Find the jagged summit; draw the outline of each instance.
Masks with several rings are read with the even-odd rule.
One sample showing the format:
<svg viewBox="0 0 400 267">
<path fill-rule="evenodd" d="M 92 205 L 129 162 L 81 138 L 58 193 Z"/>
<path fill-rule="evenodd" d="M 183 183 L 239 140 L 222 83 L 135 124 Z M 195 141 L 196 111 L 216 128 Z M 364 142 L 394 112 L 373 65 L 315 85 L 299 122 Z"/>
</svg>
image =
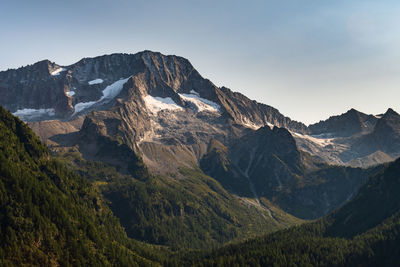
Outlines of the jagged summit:
<svg viewBox="0 0 400 267">
<path fill-rule="evenodd" d="M 389 109 L 384 113 L 384 116 L 399 116 L 399 114 L 391 108 L 387 108 Z"/>
<path fill-rule="evenodd" d="M 329 133 L 334 136 L 341 136 L 341 137 L 354 135 L 355 134 L 370 131 L 374 126 L 377 120 L 376 116 L 364 114 L 353 108 L 340 115 L 332 116 L 328 119 L 315 124 L 310 125 L 309 127 L 311 134 L 316 135 L 325 133 Z"/>
<path fill-rule="evenodd" d="M 342 164 L 351 164 L 357 162 L 368 165 L 372 162 L 380 162 L 384 159 L 395 157 L 397 153 L 391 152 L 387 155 L 377 139 L 362 137 L 376 131 L 375 136 L 383 136 L 379 132 L 384 134 L 393 133 L 376 124 L 379 120 L 398 114 L 390 109 L 382 117 L 365 114 L 354 109 L 309 126 L 286 117 L 273 107 L 251 100 L 244 95 L 224 87 L 218 87 L 199 73 L 187 59 L 173 55 L 164 55 L 160 53 L 146 50 L 135 54 L 125 54 L 119 53 L 89 58 L 84 58 L 68 66 L 61 66 L 48 60 L 44 60 L 19 69 L 0 72 L 0 104 L 24 120 L 30 122 L 55 121 L 35 125 L 36 129 L 47 128 L 46 139 L 54 135 L 79 130 L 87 136 L 113 136 L 126 143 L 133 149 L 151 151 L 152 157 L 145 159 L 157 165 L 159 159 L 154 156 L 154 150 L 148 143 L 191 145 L 189 165 L 200 159 L 209 143 L 213 138 L 225 145 L 229 144 L 249 131 L 275 126 L 288 129 L 295 139 L 299 148 L 329 163 Z"/>
<path fill-rule="evenodd" d="M 109 109 L 118 98 L 120 102 L 135 100 L 149 96 L 158 98 L 160 106 L 167 107 L 163 104 L 175 104 L 183 109 L 189 109 L 201 111 L 217 110 L 225 117 L 237 123 L 255 127 L 259 127 L 269 123 L 303 132 L 307 129 L 304 124 L 293 121 L 279 113 L 279 111 L 269 106 L 257 103 L 240 94 L 234 93 L 226 87 L 218 88 L 210 81 L 202 77 L 186 58 L 175 56 L 167 56 L 160 53 L 146 50 L 135 54 L 117 54 L 105 55 L 92 58 L 85 58 L 69 66 L 60 66 L 47 60 L 16 70 L 0 72 L 0 104 L 29 122 L 51 118 L 68 119 L 78 114 L 86 113 L 92 110 L 100 110 Z"/>
<path fill-rule="evenodd" d="M 399 131 L 400 133 L 400 115 L 396 112 L 393 109 L 389 108 L 378 121 L 376 124 L 374 131 L 374 132 L 383 130 L 386 128 L 388 129 L 386 130 Z"/>
<path fill-rule="evenodd" d="M 392 109 L 390 107 L 386 112 L 378 121 L 371 135 L 373 139 L 379 146 L 382 151 L 389 153 L 393 153 L 397 155 L 399 154 L 400 144 L 400 115 Z"/>
<path fill-rule="evenodd" d="M 373 130 L 377 117 L 364 114 L 353 109 L 339 116 L 335 116 L 310 128 L 283 115 L 275 108 L 249 99 L 244 95 L 223 87 L 218 87 L 200 75 L 187 59 L 149 51 L 144 51 L 136 54 L 115 54 L 83 59 L 69 66 L 61 66 L 47 61 L 22 69 L 0 73 L 0 101 L 16 115 L 30 122 L 31 127 L 40 134 L 42 139 L 55 148 L 76 148 L 85 160 L 99 161 L 113 166 L 124 175 L 132 174 L 134 170 L 147 170 L 156 176 L 168 176 L 172 174 L 178 179 L 184 179 L 181 169 L 203 170 L 241 198 L 251 198 L 250 206 L 274 216 L 268 204 L 262 203 L 264 197 L 302 218 L 314 218 L 325 214 L 345 201 L 364 180 L 363 172 L 356 170 L 357 181 L 342 180 L 342 167 L 336 168 L 328 174 L 333 179 L 322 182 L 318 178 L 326 175 L 314 173 L 325 166 L 323 162 L 345 164 L 360 157 L 364 158 L 372 155 L 370 163 L 394 156 L 385 150 L 378 154 L 379 146 L 369 146 L 375 141 L 356 139 Z M 318 192 L 304 188 L 305 184 L 324 188 Z M 365 144 L 374 149 L 365 151 Z M 333 136 L 313 136 L 320 133 Z M 290 192 L 297 192 L 295 198 Z"/>
<path fill-rule="evenodd" d="M 389 108 L 384 114 L 378 115 L 367 115 L 353 108 L 340 115 L 332 116 L 327 120 L 308 126 L 309 135 L 301 135 L 297 133 L 293 134 L 299 148 L 324 161 L 336 164 L 341 164 L 362 167 L 366 167 L 393 160 L 400 156 L 399 138 L 400 134 L 400 127 L 397 126 L 400 117 L 393 109 Z"/>
</svg>

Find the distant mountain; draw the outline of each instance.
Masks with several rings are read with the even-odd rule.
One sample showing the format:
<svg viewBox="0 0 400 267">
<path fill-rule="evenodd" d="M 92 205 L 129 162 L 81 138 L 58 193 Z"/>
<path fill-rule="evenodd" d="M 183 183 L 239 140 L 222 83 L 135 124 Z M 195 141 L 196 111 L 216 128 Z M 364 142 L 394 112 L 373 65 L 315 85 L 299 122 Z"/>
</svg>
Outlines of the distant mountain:
<svg viewBox="0 0 400 267">
<path fill-rule="evenodd" d="M 329 163 L 359 167 L 366 167 L 394 160 L 400 156 L 400 132 L 397 125 L 400 124 L 400 116 L 390 108 L 385 114 L 379 116 L 367 115 L 352 109 L 347 112 L 339 116 L 334 116 L 325 121 L 309 126 L 310 135 L 293 134 L 299 147 L 299 148 L 324 161 Z"/>
<path fill-rule="evenodd" d="M 236 93 L 225 87 L 218 88 L 211 82 L 200 75 L 187 59 L 176 56 L 166 56 L 152 51 L 144 51 L 136 54 L 115 54 L 83 59 L 76 63 L 68 66 L 61 66 L 46 60 L 19 69 L 0 72 L 0 103 L 15 114 L 26 121 L 33 122 L 31 126 L 38 130 L 44 128 L 50 130 L 53 134 L 41 131 L 42 140 L 47 141 L 51 136 L 80 130 L 84 119 L 88 115 L 87 123 L 94 122 L 102 127 L 101 132 L 118 133 L 120 139 L 135 150 L 140 143 L 144 151 L 154 150 L 146 143 L 154 141 L 169 144 L 176 141 L 185 144 L 199 144 L 189 150 L 194 150 L 187 165 L 199 160 L 211 139 L 207 137 L 216 135 L 218 140 L 226 145 L 244 134 L 243 128 L 256 129 L 266 125 L 287 128 L 294 135 L 298 147 L 326 163 L 364 167 L 393 160 L 399 156 L 400 149 L 396 147 L 391 150 L 375 144 L 375 140 L 370 144 L 363 136 L 372 132 L 380 116 L 368 115 L 352 109 L 343 114 L 309 126 L 293 121 L 279 113 L 275 108 L 252 101 L 240 93 Z M 144 156 L 148 164 L 160 169 L 166 168 L 158 163 L 159 159 Z M 53 118 L 53 122 L 39 122 Z M 177 120 L 171 119 L 171 112 Z M 75 121 L 72 127 L 70 121 Z M 60 124 L 57 120 L 65 122 Z"/>
<path fill-rule="evenodd" d="M 400 144 L 400 115 L 392 109 L 388 109 L 386 113 L 379 119 L 371 135 L 379 149 L 382 151 L 389 153 L 399 154 Z"/>
<path fill-rule="evenodd" d="M 231 147 L 224 147 L 220 144 L 216 145 L 201 159 L 200 166 L 207 174 L 216 179 L 224 186 L 237 194 L 252 195 L 257 199 L 266 198 L 287 212 L 303 219 L 312 219 L 320 217 L 340 206 L 358 191 L 359 187 L 363 185 L 369 175 L 376 172 L 379 168 L 364 169 L 328 165 L 311 157 L 307 154 L 298 150 L 294 139 L 287 129 L 275 127 L 271 129 L 267 126 L 239 138 Z"/>
<path fill-rule="evenodd" d="M 277 232 L 269 235 L 239 244 L 229 245 L 216 251 L 200 254 L 187 254 L 182 264 L 198 266 L 213 266 L 217 264 L 224 266 L 235 264 L 243 266 L 253 266 L 258 264 L 262 266 L 346 266 L 396 266 L 400 260 L 400 237 L 399 233 L 400 225 L 399 221 L 400 215 L 399 195 L 400 191 L 400 159 L 385 167 L 383 171 L 371 177 L 354 198 L 341 208 L 328 216 L 317 221 Z"/>
<path fill-rule="evenodd" d="M 309 126 L 310 134 L 313 135 L 321 135 L 339 137 L 348 137 L 353 135 L 371 131 L 375 125 L 378 119 L 374 116 L 365 114 L 354 109 L 351 109 L 345 113 L 338 116 L 331 116 L 328 120 L 313 124 Z"/>
</svg>

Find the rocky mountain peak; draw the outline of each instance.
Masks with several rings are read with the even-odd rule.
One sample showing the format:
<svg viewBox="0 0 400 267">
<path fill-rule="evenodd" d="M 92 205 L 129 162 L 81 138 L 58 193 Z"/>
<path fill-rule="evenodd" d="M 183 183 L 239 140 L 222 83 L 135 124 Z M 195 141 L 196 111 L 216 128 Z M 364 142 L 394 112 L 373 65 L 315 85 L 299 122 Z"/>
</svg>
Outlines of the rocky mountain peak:
<svg viewBox="0 0 400 267">
<path fill-rule="evenodd" d="M 345 137 L 360 133 L 367 132 L 372 130 L 377 120 L 376 116 L 365 114 L 356 110 L 353 108 L 340 115 L 332 116 L 328 119 L 309 126 L 311 134 L 315 135 L 328 134 L 334 136 Z"/>
<path fill-rule="evenodd" d="M 352 108 L 345 113 L 346 114 L 359 114 L 362 113 L 357 110 L 353 108 Z"/>
<path fill-rule="evenodd" d="M 236 157 L 235 154 L 243 156 L 246 152 L 250 154 L 256 154 L 257 156 L 268 157 L 268 158 L 276 156 L 282 159 L 288 160 L 287 162 L 298 164 L 300 161 L 300 155 L 298 150 L 294 139 L 288 130 L 284 128 L 277 127 L 273 127 L 272 129 L 268 126 L 264 126 L 254 132 L 248 134 L 240 139 L 239 143 L 235 147 L 231 157 Z"/>
<path fill-rule="evenodd" d="M 400 131 L 400 115 L 392 109 L 390 107 L 378 121 L 376 125 L 374 130 L 375 132 L 391 130 L 392 131 Z"/>
<path fill-rule="evenodd" d="M 189 75 L 194 69 L 188 60 L 180 57 L 174 56 L 165 56 L 160 53 L 157 53 L 149 51 L 144 51 L 139 53 L 146 67 L 148 68 L 152 75 L 161 80 L 175 91 L 178 91 L 183 83 L 187 80 Z"/>
<path fill-rule="evenodd" d="M 202 77 L 187 59 L 172 55 L 164 55 L 160 53 L 146 50 L 135 54 L 113 54 L 90 58 L 84 58 L 76 63 L 63 67 L 46 60 L 8 73 L 0 72 L 0 104 L 27 121 L 38 121 L 50 118 L 68 120 L 95 110 L 107 110 L 116 103 L 135 101 L 144 101 L 147 96 L 152 103 L 156 102 L 160 105 L 154 108 L 166 107 L 165 103 L 175 105 L 181 109 L 189 109 L 198 112 L 208 111 L 217 112 L 227 119 L 239 124 L 255 129 L 268 124 L 287 128 L 303 133 L 307 131 L 307 127 L 303 124 L 291 120 L 272 107 L 251 100 L 239 93 L 235 93 L 226 87 L 219 88 L 210 81 Z M 149 105 L 138 105 L 144 107 Z"/>
<path fill-rule="evenodd" d="M 372 131 L 372 136 L 377 143 L 378 143 L 384 152 L 399 154 L 400 144 L 400 115 L 392 109 L 390 107 L 386 112 L 377 122 L 373 132 Z"/>
<path fill-rule="evenodd" d="M 383 116 L 387 118 L 388 117 L 396 117 L 400 116 L 398 113 L 391 108 L 388 108 L 388 109 L 384 114 Z"/>
<path fill-rule="evenodd" d="M 50 66 L 56 63 L 52 63 L 50 60 L 46 59 L 44 60 L 42 60 L 33 64 L 32 67 L 37 69 L 40 70 L 44 71 L 48 70 Z"/>
</svg>

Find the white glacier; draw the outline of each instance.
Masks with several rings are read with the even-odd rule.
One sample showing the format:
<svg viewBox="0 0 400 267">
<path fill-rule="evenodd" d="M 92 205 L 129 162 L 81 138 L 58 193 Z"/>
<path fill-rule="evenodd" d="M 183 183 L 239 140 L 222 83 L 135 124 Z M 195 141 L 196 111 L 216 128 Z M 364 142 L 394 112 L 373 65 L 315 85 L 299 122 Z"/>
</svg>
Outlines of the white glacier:
<svg viewBox="0 0 400 267">
<path fill-rule="evenodd" d="M 83 102 L 77 103 L 74 107 L 74 114 L 75 114 L 82 111 L 82 110 L 86 109 L 90 107 L 96 103 L 98 102 L 96 101 L 91 101 L 89 102 Z"/>
<path fill-rule="evenodd" d="M 102 91 L 103 96 L 98 100 L 97 101 L 83 102 L 77 103 L 74 107 L 74 114 L 75 114 L 84 110 L 92 106 L 97 103 L 104 101 L 104 102 L 108 102 L 118 95 L 123 88 L 123 86 L 127 81 L 130 78 L 125 78 L 127 79 L 123 79 L 119 80 L 108 86 Z"/>
<path fill-rule="evenodd" d="M 67 70 L 64 68 L 60 68 L 62 67 L 59 68 L 55 70 L 54 70 L 51 72 L 49 73 L 53 76 L 56 76 L 60 74 L 62 72 Z"/>
<path fill-rule="evenodd" d="M 149 111 L 155 114 L 162 110 L 181 110 L 183 109 L 179 106 L 169 97 L 164 98 L 160 97 L 154 97 L 150 95 L 147 95 L 144 99 L 144 100 Z"/>
<path fill-rule="evenodd" d="M 12 114 L 14 115 L 25 121 L 37 119 L 41 117 L 46 116 L 50 117 L 55 116 L 55 110 L 51 108 L 49 109 L 22 109 L 18 110 Z"/>
<path fill-rule="evenodd" d="M 184 100 L 190 102 L 196 106 L 198 112 L 205 111 L 218 112 L 220 108 L 220 106 L 216 103 L 212 101 L 199 97 L 199 95 L 194 91 L 197 94 L 179 94 L 180 97 Z"/>
<path fill-rule="evenodd" d="M 102 91 L 103 95 L 99 101 L 106 100 L 110 100 L 115 97 L 120 93 L 123 88 L 123 85 L 128 81 L 130 77 L 127 77 L 129 78 L 119 80 L 108 86 Z"/>
<path fill-rule="evenodd" d="M 104 82 L 103 80 L 98 78 L 98 79 L 93 80 L 88 82 L 89 86 L 90 85 L 100 84 Z"/>
<path fill-rule="evenodd" d="M 303 139 L 306 139 L 322 147 L 324 147 L 328 145 L 333 144 L 333 142 L 334 138 L 319 138 L 315 136 L 303 135 L 303 134 L 291 132 L 292 134 Z"/>
</svg>

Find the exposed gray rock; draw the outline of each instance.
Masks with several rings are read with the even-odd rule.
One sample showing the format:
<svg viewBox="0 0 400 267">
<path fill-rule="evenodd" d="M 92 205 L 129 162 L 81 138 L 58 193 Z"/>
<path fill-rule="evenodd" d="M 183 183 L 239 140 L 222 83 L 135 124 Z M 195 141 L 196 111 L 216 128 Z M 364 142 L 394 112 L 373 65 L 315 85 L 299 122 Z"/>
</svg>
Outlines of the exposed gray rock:
<svg viewBox="0 0 400 267">
<path fill-rule="evenodd" d="M 123 92 L 120 98 L 125 101 L 136 100 L 138 96 L 170 97 L 174 102 L 183 107 L 191 106 L 178 94 L 190 94 L 194 89 L 200 97 L 214 102 L 219 105 L 221 114 L 228 120 L 232 120 L 236 123 L 257 125 L 259 127 L 268 123 L 301 132 L 308 130 L 304 124 L 293 121 L 279 113 L 279 111 L 269 106 L 250 100 L 242 94 L 235 93 L 224 87 L 218 88 L 210 81 L 202 77 L 193 67 L 188 60 L 177 56 L 166 56 L 159 53 L 148 51 L 144 51 L 133 55 L 129 54 L 115 54 L 83 59 L 73 65 L 61 67 L 47 60 L 15 70 L 0 72 L 0 104 L 13 112 L 23 109 L 54 109 L 56 118 L 70 119 L 76 104 L 81 103 L 96 102 L 96 103 L 81 112 L 86 113 L 92 110 L 108 109 L 110 105 L 98 101 L 102 98 L 104 89 L 117 81 L 131 77 L 129 87 L 136 92 Z M 98 79 L 102 83 L 88 84 Z M 52 76 L 55 70 L 64 70 Z M 39 121 L 49 117 L 33 119 Z M 123 98 L 130 94 L 130 98 Z"/>
<path fill-rule="evenodd" d="M 374 173 L 377 169 L 364 170 L 359 168 L 344 167 L 327 165 L 305 153 L 298 150 L 294 139 L 286 129 L 263 127 L 256 131 L 248 133 L 238 140 L 230 148 L 214 142 L 208 152 L 201 161 L 201 167 L 206 173 L 215 178 L 232 191 L 238 194 L 258 199 L 265 197 L 287 212 L 301 218 L 312 219 L 325 215 L 345 202 L 362 186 L 367 179 L 369 174 Z"/>
<path fill-rule="evenodd" d="M 55 147 L 76 146 L 86 159 L 99 160 L 114 165 L 120 172 L 147 171 L 141 164 L 142 160 L 151 173 L 176 174 L 180 167 L 201 168 L 235 194 L 255 199 L 256 205 L 262 207 L 263 197 L 292 214 L 304 218 L 315 218 L 323 215 L 342 204 L 363 184 L 368 173 L 358 168 L 330 167 L 323 162 L 364 166 L 393 158 L 400 149 L 398 145 L 400 136 L 398 114 L 390 110 L 380 119 L 354 110 L 308 127 L 281 114 L 277 109 L 257 102 L 223 87 L 219 88 L 199 74 L 187 59 L 176 56 L 168 56 L 149 51 L 145 51 L 135 54 L 115 54 L 83 59 L 69 66 L 62 66 L 46 61 L 15 70 L 0 72 L 0 103 L 13 112 L 25 109 L 54 110 L 54 115 L 24 116 L 26 120 L 40 121 L 31 123 L 33 129 Z M 59 119 L 44 122 L 48 118 Z"/>
<path fill-rule="evenodd" d="M 313 135 L 329 135 L 337 137 L 346 137 L 371 131 L 375 125 L 378 119 L 374 116 L 365 114 L 354 109 L 350 109 L 350 110 L 343 114 L 336 116 L 331 116 L 328 120 L 324 121 L 320 121 L 319 123 L 313 124 L 309 126 L 310 134 Z"/>
<path fill-rule="evenodd" d="M 305 135 L 293 134 L 299 148 L 328 163 L 335 164 L 359 167 L 367 167 L 386 162 L 392 161 L 400 156 L 400 115 L 390 108 L 385 114 L 379 116 L 367 115 L 353 109 L 339 116 L 334 116 L 325 121 L 309 126 L 312 135 Z"/>
</svg>

